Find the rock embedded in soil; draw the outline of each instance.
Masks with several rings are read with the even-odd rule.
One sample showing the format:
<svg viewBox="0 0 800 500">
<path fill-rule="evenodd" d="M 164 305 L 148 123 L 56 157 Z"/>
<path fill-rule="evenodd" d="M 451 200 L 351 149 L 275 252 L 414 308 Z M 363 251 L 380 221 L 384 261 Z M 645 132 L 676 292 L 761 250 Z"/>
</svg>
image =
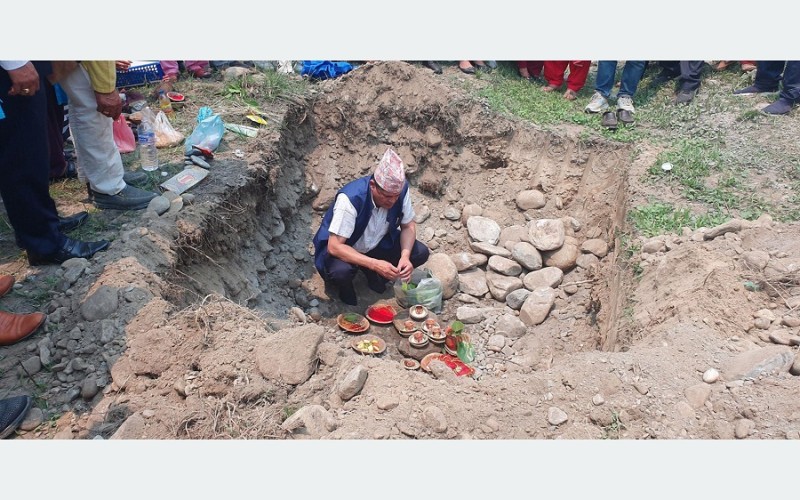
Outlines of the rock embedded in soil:
<svg viewBox="0 0 800 500">
<path fill-rule="evenodd" d="M 361 391 L 368 377 L 368 371 L 364 366 L 359 364 L 346 373 L 336 384 L 337 395 L 344 401 L 347 401 L 351 399 Z"/>
<path fill-rule="evenodd" d="M 523 282 L 524 287 L 529 290 L 534 290 L 540 288 L 554 288 L 561 284 L 564 274 L 564 273 L 560 268 L 554 267 L 549 267 L 534 271 L 533 271 L 525 275 Z"/>
<path fill-rule="evenodd" d="M 559 248 L 564 244 L 565 238 L 565 229 L 563 221 L 559 219 L 540 219 L 530 221 L 527 226 L 529 231 L 529 242 L 540 251 L 551 251 Z"/>
<path fill-rule="evenodd" d="M 494 255 L 489 258 L 487 266 L 490 270 L 503 275 L 515 277 L 522 273 L 522 267 L 516 261 L 500 256 Z"/>
<path fill-rule="evenodd" d="M 557 407 L 550 407 L 548 410 L 547 419 L 548 423 L 554 426 L 560 425 L 568 421 L 568 414 L 561 409 Z"/>
<path fill-rule="evenodd" d="M 564 271 L 569 271 L 575 266 L 580 255 L 580 251 L 576 245 L 571 243 L 566 243 L 556 250 L 543 253 L 543 262 L 545 266 L 552 267 L 556 267 Z"/>
<path fill-rule="evenodd" d="M 535 326 L 542 323 L 547 317 L 555 301 L 555 291 L 550 288 L 537 288 L 531 293 L 525 301 L 520 311 L 519 319 L 528 326 Z"/>
<path fill-rule="evenodd" d="M 512 256 L 511 251 L 503 247 L 498 246 L 483 242 L 470 242 L 470 247 L 473 251 L 490 256 L 496 255 L 508 258 Z"/>
<path fill-rule="evenodd" d="M 708 399 L 712 390 L 710 385 L 703 383 L 699 384 L 696 384 L 685 389 L 684 394 L 688 402 L 693 409 L 698 409 L 702 407 Z"/>
<path fill-rule="evenodd" d="M 522 210 L 538 209 L 544 207 L 546 203 L 545 194 L 537 190 L 525 190 L 517 193 L 516 198 L 517 207 Z"/>
<path fill-rule="evenodd" d="M 531 291 L 526 288 L 522 288 L 512 292 L 507 295 L 506 300 L 506 305 L 514 310 L 519 310 Z"/>
<path fill-rule="evenodd" d="M 608 251 L 608 244 L 604 240 L 595 238 L 593 239 L 589 239 L 585 241 L 581 244 L 581 251 L 586 253 L 590 253 L 601 259 L 607 255 Z"/>
<path fill-rule="evenodd" d="M 106 285 L 102 285 L 91 295 L 87 298 L 81 306 L 81 314 L 84 319 L 88 321 L 93 321 L 105 319 L 117 310 L 119 303 L 119 296 L 117 288 Z"/>
<path fill-rule="evenodd" d="M 542 257 L 539 251 L 531 244 L 524 241 L 514 243 L 511 247 L 512 258 L 528 271 L 541 269 L 543 264 Z"/>
<path fill-rule="evenodd" d="M 486 277 L 486 274 L 482 269 L 476 268 L 459 274 L 459 291 L 465 294 L 476 297 L 483 297 L 489 290 Z"/>
<path fill-rule="evenodd" d="M 449 299 L 459 290 L 459 278 L 457 266 L 447 254 L 439 253 L 432 253 L 428 260 L 422 267 L 430 270 L 434 277 L 440 280 L 442 287 L 442 298 Z"/>
<path fill-rule="evenodd" d="M 741 353 L 727 361 L 720 370 L 724 380 L 730 381 L 742 379 L 756 379 L 759 375 L 766 374 L 774 371 L 783 372 L 787 371 L 792 364 L 794 357 L 793 351 L 790 347 L 774 345 L 770 345 Z"/>
<path fill-rule="evenodd" d="M 720 375 L 718 371 L 714 368 L 710 368 L 704 372 L 702 377 L 703 381 L 707 383 L 712 384 L 718 380 Z"/>
<path fill-rule="evenodd" d="M 481 216 L 472 216 L 467 221 L 467 228 L 469 236 L 474 242 L 483 243 L 487 243 L 491 245 L 496 245 L 499 240 L 500 232 L 500 226 L 494 220 Z"/>
<path fill-rule="evenodd" d="M 488 262 L 488 256 L 483 254 L 478 253 L 458 252 L 460 253 L 452 254 L 449 256 L 456 267 L 458 272 L 463 272 L 483 265 Z"/>
</svg>

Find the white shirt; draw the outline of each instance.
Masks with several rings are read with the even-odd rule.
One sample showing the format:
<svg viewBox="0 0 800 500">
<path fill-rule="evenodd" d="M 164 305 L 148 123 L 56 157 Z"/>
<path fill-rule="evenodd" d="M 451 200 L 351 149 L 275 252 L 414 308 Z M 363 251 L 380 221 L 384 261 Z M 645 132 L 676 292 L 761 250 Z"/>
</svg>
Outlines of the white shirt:
<svg viewBox="0 0 800 500">
<path fill-rule="evenodd" d="M 363 234 L 359 240 L 352 245 L 354 249 L 363 254 L 375 248 L 390 229 L 390 223 L 386 220 L 389 210 L 376 206 L 370 195 L 369 202 L 373 204 L 371 215 Z M 352 234 L 355 228 L 357 213 L 355 208 L 345 194 L 339 194 L 334 205 L 333 214 L 329 228 L 329 232 L 348 239 Z M 415 215 L 408 190 L 403 198 L 403 217 L 400 224 L 406 224 L 412 221 Z"/>
<path fill-rule="evenodd" d="M 27 61 L 18 61 L 4 60 L 0 62 L 0 67 L 5 70 L 9 71 L 17 69 L 23 66 L 29 62 Z"/>
</svg>

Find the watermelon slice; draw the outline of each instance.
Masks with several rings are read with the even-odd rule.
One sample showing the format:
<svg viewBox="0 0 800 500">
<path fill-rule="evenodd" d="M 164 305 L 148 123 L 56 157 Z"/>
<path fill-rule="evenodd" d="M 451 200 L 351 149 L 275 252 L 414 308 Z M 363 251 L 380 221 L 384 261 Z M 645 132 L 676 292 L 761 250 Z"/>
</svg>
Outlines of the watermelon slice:
<svg viewBox="0 0 800 500">
<path fill-rule="evenodd" d="M 185 97 L 183 94 L 176 92 L 171 91 L 166 93 L 167 97 L 173 102 L 181 102 L 185 101 Z"/>
</svg>

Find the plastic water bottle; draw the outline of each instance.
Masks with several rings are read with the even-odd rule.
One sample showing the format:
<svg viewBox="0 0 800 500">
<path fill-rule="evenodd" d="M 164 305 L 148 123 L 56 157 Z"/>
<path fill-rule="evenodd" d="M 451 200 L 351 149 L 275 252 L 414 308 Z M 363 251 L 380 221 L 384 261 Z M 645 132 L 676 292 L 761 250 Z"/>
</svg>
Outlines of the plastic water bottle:
<svg viewBox="0 0 800 500">
<path fill-rule="evenodd" d="M 154 171 L 158 169 L 158 162 L 155 135 L 155 132 L 147 120 L 142 120 L 138 127 L 138 137 L 141 168 L 146 171 Z"/>
</svg>

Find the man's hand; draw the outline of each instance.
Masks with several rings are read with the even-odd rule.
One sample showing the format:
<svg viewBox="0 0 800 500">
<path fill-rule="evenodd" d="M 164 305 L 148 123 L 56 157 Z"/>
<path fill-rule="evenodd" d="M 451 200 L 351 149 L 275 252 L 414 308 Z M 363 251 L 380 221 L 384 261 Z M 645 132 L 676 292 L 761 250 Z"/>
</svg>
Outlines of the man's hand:
<svg viewBox="0 0 800 500">
<path fill-rule="evenodd" d="M 414 267 L 410 261 L 407 256 L 401 256 L 397 268 L 398 272 L 397 276 L 403 281 L 407 281 L 409 280 L 414 269 Z"/>
<path fill-rule="evenodd" d="M 375 262 L 373 270 L 374 271 L 384 278 L 391 281 L 395 280 L 399 275 L 399 271 L 397 267 L 386 261 L 375 259 Z"/>
<path fill-rule="evenodd" d="M 127 71 L 133 62 L 129 60 L 116 60 L 115 62 L 115 66 L 116 70 L 123 71 Z"/>
<path fill-rule="evenodd" d="M 113 120 L 116 120 L 120 115 L 122 111 L 122 101 L 117 90 L 115 90 L 109 93 L 101 93 L 95 92 L 95 94 L 97 105 L 97 111 L 104 115 L 109 117 Z"/>
<path fill-rule="evenodd" d="M 15 95 L 22 96 L 32 96 L 40 89 L 40 79 L 37 71 L 30 61 L 19 68 L 13 70 L 9 70 L 8 74 L 12 82 L 8 95 L 11 96 Z"/>
</svg>

